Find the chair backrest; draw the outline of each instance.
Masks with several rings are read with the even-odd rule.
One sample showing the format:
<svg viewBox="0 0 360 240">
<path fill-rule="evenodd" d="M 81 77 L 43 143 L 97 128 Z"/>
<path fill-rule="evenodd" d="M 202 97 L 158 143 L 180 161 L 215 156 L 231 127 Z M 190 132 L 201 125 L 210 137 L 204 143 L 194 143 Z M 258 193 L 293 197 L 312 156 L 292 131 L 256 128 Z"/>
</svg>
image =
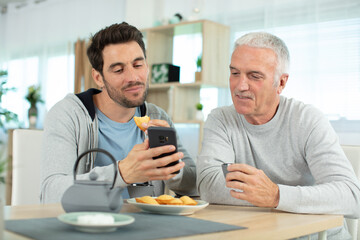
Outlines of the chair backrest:
<svg viewBox="0 0 360 240">
<path fill-rule="evenodd" d="M 360 181 L 360 146 L 356 146 L 342 145 L 345 154 L 351 163 L 355 172 Z M 360 234 L 358 234 L 358 232 L 360 228 L 360 224 L 358 220 L 359 219 L 346 219 L 347 225 L 348 225 L 348 229 L 353 238 L 353 240 L 360 240 Z"/>
<path fill-rule="evenodd" d="M 12 176 L 12 190 L 11 205 L 40 204 L 40 168 L 43 130 L 27 129 L 15 129 L 13 133 Z"/>
</svg>

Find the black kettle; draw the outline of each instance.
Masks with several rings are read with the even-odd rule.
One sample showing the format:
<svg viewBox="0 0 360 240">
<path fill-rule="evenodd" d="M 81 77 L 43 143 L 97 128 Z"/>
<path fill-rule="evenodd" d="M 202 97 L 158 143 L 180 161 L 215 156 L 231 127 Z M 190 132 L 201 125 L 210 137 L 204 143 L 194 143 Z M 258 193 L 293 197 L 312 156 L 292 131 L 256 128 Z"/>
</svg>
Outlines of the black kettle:
<svg viewBox="0 0 360 240">
<path fill-rule="evenodd" d="M 117 165 L 116 161 L 112 155 L 108 152 L 102 149 L 96 148 L 95 149 L 91 149 L 81 154 L 77 159 L 75 163 L 73 171 L 74 179 L 74 184 L 67 189 L 64 193 L 62 197 L 61 202 L 63 209 L 67 212 L 91 211 L 102 212 L 111 212 L 118 213 L 121 208 L 123 203 L 122 196 L 122 188 L 114 187 L 117 175 Z M 113 182 L 105 181 L 97 181 L 98 175 L 94 172 L 90 173 L 90 180 L 77 180 L 76 175 L 78 164 L 81 158 L 87 154 L 92 152 L 100 152 L 105 154 L 112 160 L 114 167 L 114 177 Z"/>
</svg>

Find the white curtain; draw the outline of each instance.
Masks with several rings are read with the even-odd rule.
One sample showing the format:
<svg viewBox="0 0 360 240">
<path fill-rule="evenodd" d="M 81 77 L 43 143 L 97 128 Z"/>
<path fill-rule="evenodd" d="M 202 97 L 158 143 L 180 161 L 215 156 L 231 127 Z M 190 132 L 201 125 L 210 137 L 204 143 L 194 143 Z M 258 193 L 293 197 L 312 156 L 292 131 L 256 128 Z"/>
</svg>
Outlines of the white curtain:
<svg viewBox="0 0 360 240">
<path fill-rule="evenodd" d="M 275 34 L 284 40 L 289 47 L 291 58 L 290 78 L 283 95 L 295 98 L 316 106 L 328 116 L 340 137 L 340 142 L 344 144 L 353 144 L 360 145 L 360 113 L 359 109 L 360 99 L 360 0 L 354 0 L 256 0 L 252 1 L 236 0 L 219 1 L 215 0 L 186 0 L 179 2 L 172 0 L 162 0 L 164 5 L 158 15 L 156 20 L 168 19 L 177 12 L 184 14 L 185 19 L 205 18 L 231 26 L 231 45 L 239 36 L 252 31 L 265 31 Z M 228 95 L 218 96 L 222 103 L 227 104 Z"/>
</svg>

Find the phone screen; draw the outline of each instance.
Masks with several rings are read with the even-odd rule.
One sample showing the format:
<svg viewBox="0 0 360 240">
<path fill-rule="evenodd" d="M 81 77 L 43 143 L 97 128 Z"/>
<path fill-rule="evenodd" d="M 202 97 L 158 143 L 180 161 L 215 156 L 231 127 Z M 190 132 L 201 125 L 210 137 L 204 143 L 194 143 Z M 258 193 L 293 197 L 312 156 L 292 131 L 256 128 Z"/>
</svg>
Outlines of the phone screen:
<svg viewBox="0 0 360 240">
<path fill-rule="evenodd" d="M 153 148 L 161 146 L 170 145 L 174 145 L 176 149 L 172 152 L 168 153 L 165 153 L 153 158 L 153 159 L 157 159 L 166 156 L 170 155 L 176 152 L 177 152 L 177 143 L 176 132 L 174 128 L 166 127 L 149 127 L 148 130 L 149 144 L 150 148 Z M 164 167 L 166 167 L 175 165 L 180 161 L 176 161 L 171 163 Z M 173 173 L 179 173 L 179 171 L 175 172 Z"/>
</svg>

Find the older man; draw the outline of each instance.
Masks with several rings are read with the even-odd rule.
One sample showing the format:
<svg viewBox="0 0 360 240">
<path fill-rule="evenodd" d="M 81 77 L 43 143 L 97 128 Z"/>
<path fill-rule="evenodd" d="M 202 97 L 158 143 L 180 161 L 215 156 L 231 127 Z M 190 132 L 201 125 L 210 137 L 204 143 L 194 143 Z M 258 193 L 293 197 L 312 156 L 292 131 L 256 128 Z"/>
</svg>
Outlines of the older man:
<svg viewBox="0 0 360 240">
<path fill-rule="evenodd" d="M 323 114 L 313 107 L 293 99 L 280 96 L 288 81 L 289 53 L 283 41 L 277 37 L 267 33 L 260 32 L 245 35 L 236 41 L 230 64 L 230 83 L 233 105 L 216 109 L 209 115 L 205 125 L 202 150 L 198 160 L 198 189 L 202 198 L 212 203 L 266 207 L 298 213 L 341 214 L 351 218 L 358 218 L 360 214 L 360 185 L 350 163 L 345 156 L 338 141 L 338 137 Z M 343 226 L 328 233 L 330 239 L 349 239 L 349 234 Z M 228 166 L 229 173 L 224 177 L 221 168 L 221 163 L 234 163 Z"/>
</svg>

